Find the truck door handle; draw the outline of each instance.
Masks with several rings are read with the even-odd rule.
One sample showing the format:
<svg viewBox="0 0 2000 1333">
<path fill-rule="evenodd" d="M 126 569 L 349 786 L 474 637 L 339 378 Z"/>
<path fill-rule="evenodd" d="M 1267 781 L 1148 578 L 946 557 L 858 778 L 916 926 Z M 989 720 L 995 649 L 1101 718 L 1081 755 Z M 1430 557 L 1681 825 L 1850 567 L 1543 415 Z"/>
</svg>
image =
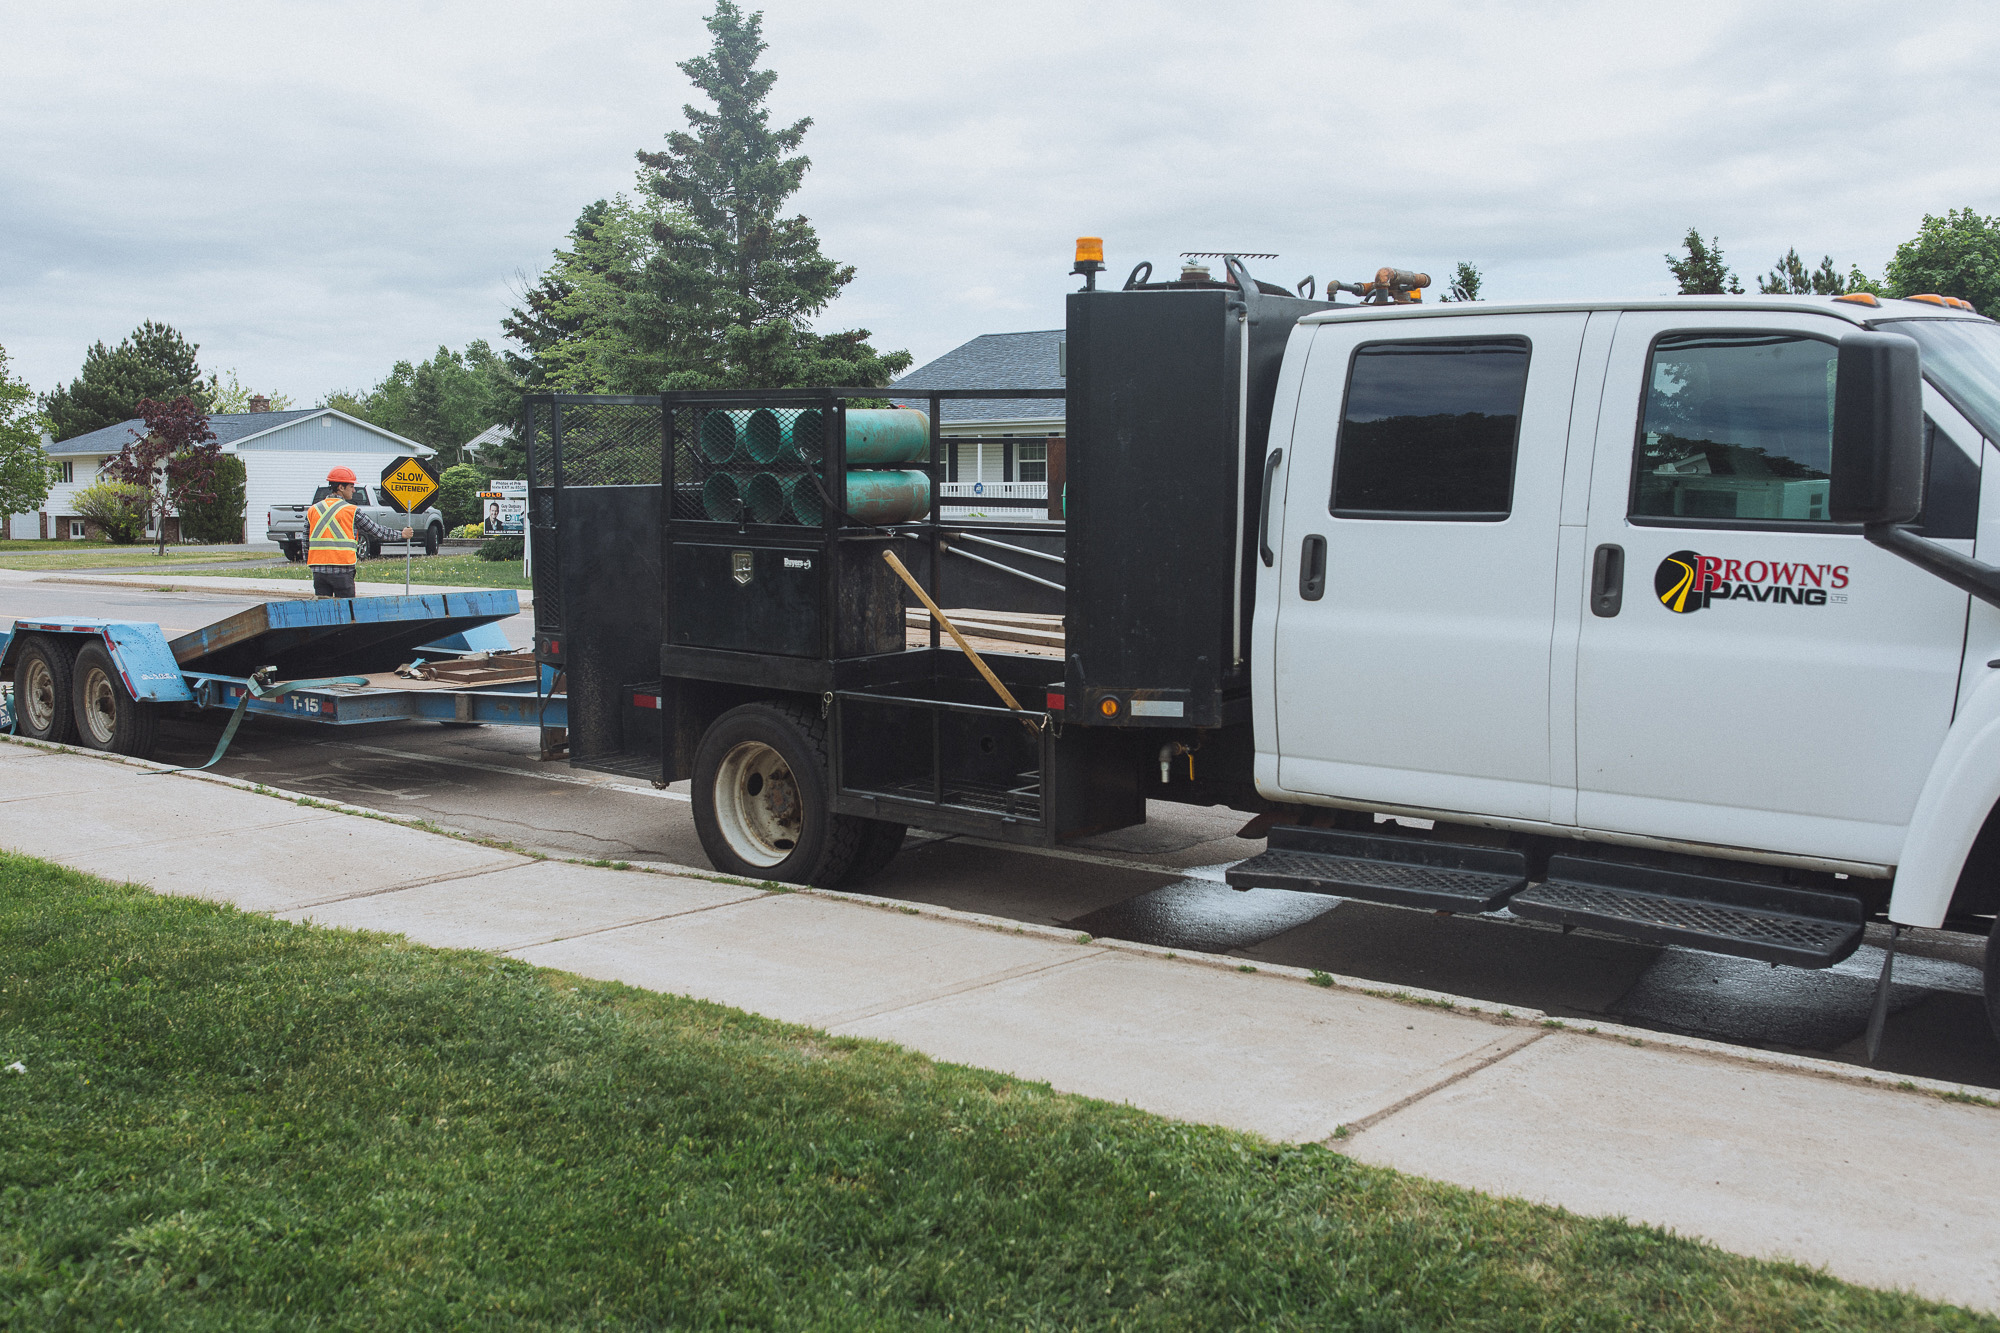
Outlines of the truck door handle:
<svg viewBox="0 0 2000 1333">
<path fill-rule="evenodd" d="M 1325 536 L 1314 534 L 1303 539 L 1299 591 L 1302 599 L 1309 601 L 1319 600 L 1325 591 L 1327 546 Z"/>
<path fill-rule="evenodd" d="M 1272 567 L 1275 562 L 1275 554 L 1269 544 L 1269 523 L 1274 477 L 1275 472 L 1282 458 L 1282 449 L 1272 449 L 1267 456 L 1264 469 L 1259 525 L 1259 549 L 1261 560 L 1265 567 Z"/>
<path fill-rule="evenodd" d="M 1598 546 L 1595 551 L 1591 595 L 1591 610 L 1596 616 L 1609 618 L 1618 615 L 1622 605 L 1622 590 L 1625 560 L 1622 546 L 1606 543 Z"/>
</svg>

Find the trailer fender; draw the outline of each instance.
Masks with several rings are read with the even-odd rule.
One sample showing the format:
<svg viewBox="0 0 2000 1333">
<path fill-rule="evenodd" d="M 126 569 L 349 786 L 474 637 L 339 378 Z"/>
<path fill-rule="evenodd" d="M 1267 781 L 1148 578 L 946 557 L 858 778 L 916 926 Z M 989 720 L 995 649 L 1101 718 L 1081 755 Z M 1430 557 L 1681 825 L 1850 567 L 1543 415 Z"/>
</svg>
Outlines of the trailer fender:
<svg viewBox="0 0 2000 1333">
<path fill-rule="evenodd" d="M 117 622 L 92 619 L 54 622 L 18 621 L 0 649 L 0 672 L 11 673 L 24 634 L 37 633 L 69 640 L 73 650 L 86 638 L 96 638 L 103 642 L 128 692 L 136 700 L 149 703 L 192 702 L 193 696 L 159 626 L 149 622 Z"/>
<path fill-rule="evenodd" d="M 1961 707 L 1935 759 L 1908 826 L 1888 908 L 1889 919 L 1894 923 L 1934 928 L 1944 921 L 1965 860 L 1989 813 L 2000 800 L 2000 672 L 1980 683 Z"/>
</svg>

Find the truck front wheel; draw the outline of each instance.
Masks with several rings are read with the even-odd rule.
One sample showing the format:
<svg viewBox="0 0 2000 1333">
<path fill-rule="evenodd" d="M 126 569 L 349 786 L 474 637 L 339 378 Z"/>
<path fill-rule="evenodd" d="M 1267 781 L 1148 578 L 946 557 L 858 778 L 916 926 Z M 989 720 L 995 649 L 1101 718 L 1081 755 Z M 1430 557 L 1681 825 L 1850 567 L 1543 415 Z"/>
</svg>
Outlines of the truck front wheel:
<svg viewBox="0 0 2000 1333">
<path fill-rule="evenodd" d="M 832 887 L 846 877 L 861 847 L 865 821 L 834 815 L 830 808 L 827 727 L 812 708 L 756 702 L 730 710 L 709 726 L 697 751 L 692 784 L 693 811 L 700 840 L 713 865 L 720 871 L 750 878 Z"/>
<path fill-rule="evenodd" d="M 68 743 L 75 738 L 75 724 L 71 701 L 73 660 L 61 640 L 34 634 L 23 644 L 15 666 L 13 701 L 18 735 L 53 743 Z"/>
<path fill-rule="evenodd" d="M 74 670 L 74 705 L 78 740 L 87 747 L 142 758 L 150 758 L 157 745 L 157 708 L 137 700 L 127 690 L 111 656 L 101 644 L 89 643 L 80 650 Z"/>
</svg>

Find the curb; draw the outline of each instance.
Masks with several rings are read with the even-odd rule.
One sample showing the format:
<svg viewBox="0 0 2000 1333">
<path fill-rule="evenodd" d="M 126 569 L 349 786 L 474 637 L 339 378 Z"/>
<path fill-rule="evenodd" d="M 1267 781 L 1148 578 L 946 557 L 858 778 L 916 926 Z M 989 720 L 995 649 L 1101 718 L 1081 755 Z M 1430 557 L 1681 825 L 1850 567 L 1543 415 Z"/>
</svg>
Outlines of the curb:
<svg viewBox="0 0 2000 1333">
<path fill-rule="evenodd" d="M 1443 992 L 1411 988 L 1389 988 L 1375 981 L 1278 964 L 1247 964 L 1242 958 L 1085 935 L 1053 926 L 848 891 L 754 882 L 696 867 L 665 863 L 639 864 L 554 856 L 497 840 L 441 828 L 428 822 L 217 774 L 182 771 L 172 776 L 212 783 L 305 806 L 380 821 L 541 860 L 642 874 L 655 874 L 804 895 L 1011 934 L 1026 935 L 1099 951 L 1124 953 L 1238 973 L 1249 973 L 1471 1016 L 1498 1026 L 1530 1027 L 1635 1046 L 1663 1048 L 1701 1057 L 2000 1109 L 2000 1090 L 1927 1078 L 1887 1075 L 1825 1058 L 1741 1047 L 1709 1039 L 1611 1023 L 1584 1023 Z M 169 765 L 109 753 L 0 735 L 0 742 L 52 753 L 67 754 L 152 771 L 169 770 Z"/>
</svg>

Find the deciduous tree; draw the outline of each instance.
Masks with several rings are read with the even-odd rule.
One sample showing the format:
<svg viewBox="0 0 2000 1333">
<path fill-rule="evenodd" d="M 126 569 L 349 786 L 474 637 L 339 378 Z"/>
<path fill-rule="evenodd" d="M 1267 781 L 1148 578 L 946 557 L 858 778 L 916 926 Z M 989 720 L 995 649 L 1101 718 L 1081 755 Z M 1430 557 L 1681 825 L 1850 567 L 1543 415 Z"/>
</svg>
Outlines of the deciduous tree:
<svg viewBox="0 0 2000 1333">
<path fill-rule="evenodd" d="M 214 500 L 214 474 L 221 453 L 204 411 L 187 395 L 180 395 L 168 403 L 146 398 L 138 404 L 145 430 L 134 429 L 130 440 L 117 456 L 107 460 L 101 471 L 111 480 L 145 488 L 146 523 L 157 528 L 158 554 L 164 555 L 166 517 L 185 505 Z"/>
<path fill-rule="evenodd" d="M 29 385 L 10 376 L 5 348 L 0 346 L 0 516 L 38 511 L 46 500 L 57 473 L 42 445 L 41 437 L 48 424 L 36 407 Z"/>
<path fill-rule="evenodd" d="M 1467 302 L 1479 300 L 1483 277 L 1478 267 L 1467 261 L 1459 261 L 1452 279 L 1445 294 L 1440 297 L 1441 302 Z"/>
<path fill-rule="evenodd" d="M 1925 215 L 1918 235 L 1899 246 L 1885 273 L 1885 285 L 1891 294 L 1901 297 L 1930 293 L 1964 299 L 1986 314 L 2000 313 L 2000 217 L 1985 217 L 1968 208 L 1948 210 L 1943 217 Z"/>
</svg>

